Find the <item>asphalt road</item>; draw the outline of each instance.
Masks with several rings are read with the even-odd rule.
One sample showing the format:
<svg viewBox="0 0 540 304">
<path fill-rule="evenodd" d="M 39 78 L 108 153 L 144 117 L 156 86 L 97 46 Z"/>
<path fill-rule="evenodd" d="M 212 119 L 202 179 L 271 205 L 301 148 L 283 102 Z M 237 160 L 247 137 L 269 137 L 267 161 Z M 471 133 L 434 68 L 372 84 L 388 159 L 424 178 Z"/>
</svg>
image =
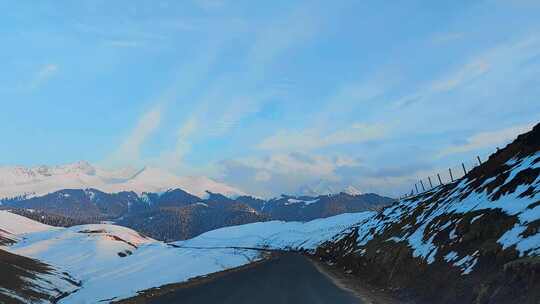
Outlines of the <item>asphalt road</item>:
<svg viewBox="0 0 540 304">
<path fill-rule="evenodd" d="M 213 304 L 217 303 L 228 304 L 241 304 L 245 303 L 270 304 L 299 303 L 320 304 L 324 303 L 335 304 L 342 304 L 361 303 L 361 301 L 348 292 L 339 288 L 328 278 L 319 272 L 309 260 L 301 255 L 287 254 L 278 258 L 254 267 L 248 268 L 244 270 L 230 273 L 226 275 L 193 287 L 178 289 L 161 297 L 148 300 L 147 303 L 158 304 L 173 303 L 192 304 Z"/>
</svg>

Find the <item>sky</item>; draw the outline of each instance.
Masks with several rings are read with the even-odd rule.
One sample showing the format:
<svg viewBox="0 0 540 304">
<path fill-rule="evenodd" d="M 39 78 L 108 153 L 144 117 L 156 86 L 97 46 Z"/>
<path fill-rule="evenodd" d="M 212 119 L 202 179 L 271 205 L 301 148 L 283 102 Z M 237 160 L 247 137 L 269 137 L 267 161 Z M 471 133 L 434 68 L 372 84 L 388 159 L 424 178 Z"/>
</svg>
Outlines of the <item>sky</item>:
<svg viewBox="0 0 540 304">
<path fill-rule="evenodd" d="M 479 156 L 483 159 L 540 121 L 540 3 L 536 1 L 315 1 L 190 0 L 182 1 L 0 1 L 1 17 L 0 21 L 2 70 L 0 74 L 0 165 L 53 165 L 85 160 L 105 168 L 152 166 L 162 168 L 179 175 L 204 175 L 260 196 L 297 193 L 308 187 L 331 187 L 336 189 L 352 185 L 363 191 L 396 196 L 409 191 L 416 180 Z"/>
</svg>

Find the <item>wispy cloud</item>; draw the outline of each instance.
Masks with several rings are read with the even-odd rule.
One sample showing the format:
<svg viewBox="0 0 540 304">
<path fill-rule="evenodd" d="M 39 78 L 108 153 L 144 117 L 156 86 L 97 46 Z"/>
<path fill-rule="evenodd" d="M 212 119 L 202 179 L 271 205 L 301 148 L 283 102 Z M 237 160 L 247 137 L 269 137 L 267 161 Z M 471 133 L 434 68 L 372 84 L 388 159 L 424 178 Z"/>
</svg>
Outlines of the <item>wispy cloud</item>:
<svg viewBox="0 0 540 304">
<path fill-rule="evenodd" d="M 107 41 L 106 44 L 113 47 L 122 48 L 135 48 L 140 46 L 142 44 L 138 41 L 132 40 L 109 40 L 111 41 Z"/>
<path fill-rule="evenodd" d="M 254 157 L 226 160 L 221 162 L 222 174 L 224 179 L 233 184 L 240 184 L 248 188 L 254 193 L 264 196 L 274 195 L 277 192 L 295 193 L 298 189 L 299 185 L 303 185 L 317 182 L 323 180 L 338 183 L 342 177 L 338 171 L 344 168 L 353 168 L 357 171 L 360 166 L 360 161 L 346 156 L 326 156 L 303 153 L 277 153 L 268 156 L 260 157 Z"/>
<path fill-rule="evenodd" d="M 470 82 L 488 72 L 490 68 L 490 64 L 485 60 L 480 58 L 476 60 L 467 64 L 461 68 L 447 76 L 437 81 L 431 85 L 430 91 L 435 92 L 442 92 L 451 90 L 461 85 L 466 84 Z"/>
<path fill-rule="evenodd" d="M 399 108 L 406 107 L 424 100 L 428 100 L 437 94 L 444 93 L 459 88 L 460 86 L 467 85 L 489 72 L 491 66 L 487 58 L 479 57 L 467 63 L 455 70 L 450 72 L 425 86 L 421 89 L 411 94 L 403 96 L 394 103 L 394 107 Z"/>
<path fill-rule="evenodd" d="M 160 162 L 180 168 L 184 166 L 183 158 L 194 149 L 192 141 L 215 137 L 223 137 L 241 124 L 243 120 L 259 112 L 265 104 L 278 93 L 272 88 L 268 88 L 267 84 L 261 85 L 265 80 L 267 69 L 272 66 L 276 58 L 288 51 L 300 45 L 310 38 L 317 27 L 317 16 L 308 13 L 309 9 L 305 6 L 301 6 L 291 13 L 286 13 L 283 18 L 275 20 L 257 30 L 246 55 L 243 59 L 249 68 L 240 72 L 228 72 L 218 77 L 206 87 L 204 95 L 195 97 L 197 105 L 188 116 L 184 118 L 178 129 L 175 147 L 164 150 L 160 154 Z M 216 5 L 211 1 L 198 1 L 202 5 Z M 287 31 L 277 30 L 277 28 L 287 28 Z M 179 93 L 177 99 L 183 96 Z M 194 86 L 199 85 L 195 81 Z"/>
<path fill-rule="evenodd" d="M 505 144 L 516 138 L 516 136 L 531 130 L 534 124 L 527 124 L 523 125 L 518 125 L 503 129 L 477 133 L 466 139 L 464 143 L 447 147 L 439 152 L 438 157 L 443 157 L 448 155 L 473 151 L 484 148 L 493 147 L 498 145 Z"/>
<path fill-rule="evenodd" d="M 355 123 L 347 127 L 327 134 L 324 134 L 317 130 L 312 129 L 297 131 L 281 131 L 265 139 L 257 145 L 257 148 L 264 150 L 306 151 L 341 144 L 361 143 L 371 140 L 382 138 L 387 133 L 387 126 L 376 124 L 371 125 L 362 123 Z"/>
<path fill-rule="evenodd" d="M 150 136 L 153 133 L 157 130 L 161 123 L 162 111 L 162 106 L 156 106 L 143 114 L 139 119 L 137 123 L 128 136 L 123 141 L 119 147 L 104 163 L 112 165 L 133 164 L 137 164 L 141 162 L 141 147 Z"/>
<path fill-rule="evenodd" d="M 175 145 L 173 149 L 169 150 L 162 151 L 158 158 L 157 162 L 161 165 L 169 166 L 171 170 L 172 169 L 176 169 L 178 170 L 184 167 L 183 161 L 186 154 L 188 154 L 191 150 L 192 146 L 190 138 L 192 134 L 196 133 L 199 125 L 199 122 L 196 116 L 192 116 L 184 122 L 180 127 L 177 132 L 177 136 Z"/>
<path fill-rule="evenodd" d="M 36 73 L 32 81 L 31 80 L 30 89 L 34 89 L 44 84 L 45 83 L 57 74 L 59 70 L 59 66 L 55 64 L 47 64 L 43 66 L 36 72 Z"/>
<path fill-rule="evenodd" d="M 540 39 L 533 35 L 509 42 L 502 43 L 496 46 L 481 52 L 456 68 L 445 73 L 436 80 L 426 84 L 416 91 L 400 98 L 393 104 L 395 108 L 403 108 L 420 102 L 433 100 L 442 94 L 471 86 L 484 80 L 493 82 L 500 81 L 502 77 L 507 78 L 507 71 L 514 71 L 519 70 L 521 64 L 540 54 L 538 47 L 540 44 Z M 494 77 L 490 78 L 493 73 Z"/>
<path fill-rule="evenodd" d="M 251 69 L 252 76 L 260 76 L 264 74 L 267 67 L 279 56 L 291 49 L 302 44 L 314 37 L 321 25 L 316 11 L 310 6 L 302 5 L 280 20 L 276 20 L 267 26 L 263 27 L 257 34 L 256 39 L 251 48 L 247 57 L 247 64 Z"/>
</svg>

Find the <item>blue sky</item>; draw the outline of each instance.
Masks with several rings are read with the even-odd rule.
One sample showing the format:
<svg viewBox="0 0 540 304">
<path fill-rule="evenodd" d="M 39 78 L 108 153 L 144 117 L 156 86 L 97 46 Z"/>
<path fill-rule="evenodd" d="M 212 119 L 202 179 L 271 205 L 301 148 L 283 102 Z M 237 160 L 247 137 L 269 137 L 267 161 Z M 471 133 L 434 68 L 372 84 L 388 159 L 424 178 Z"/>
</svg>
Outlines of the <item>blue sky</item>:
<svg viewBox="0 0 540 304">
<path fill-rule="evenodd" d="M 188 1 L 0 1 L 3 17 L 0 21 L 2 70 L 0 74 L 0 135 L 4 144 L 0 152 L 1 165 L 59 164 L 83 159 L 104 167 L 157 166 L 182 175 L 207 175 L 253 193 L 266 196 L 296 191 L 303 186 L 324 183 L 337 188 L 351 184 L 362 190 L 394 195 L 404 193 L 414 180 L 478 155 L 485 156 L 540 120 L 540 3 L 534 1 L 264 1 L 196 0 Z"/>
</svg>

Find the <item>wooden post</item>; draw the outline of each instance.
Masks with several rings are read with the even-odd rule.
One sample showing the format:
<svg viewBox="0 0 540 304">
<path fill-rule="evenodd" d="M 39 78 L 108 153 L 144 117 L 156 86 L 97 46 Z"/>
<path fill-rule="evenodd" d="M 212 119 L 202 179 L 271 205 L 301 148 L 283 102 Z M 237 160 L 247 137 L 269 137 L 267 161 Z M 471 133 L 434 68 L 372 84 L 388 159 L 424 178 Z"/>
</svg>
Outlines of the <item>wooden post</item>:
<svg viewBox="0 0 540 304">
<path fill-rule="evenodd" d="M 434 188 L 433 187 L 433 185 L 430 177 L 428 177 L 428 180 L 430 185 L 430 189 Z"/>
<path fill-rule="evenodd" d="M 477 160 L 478 160 L 480 166 L 482 163 L 482 162 L 479 156 L 477 156 Z"/>
<path fill-rule="evenodd" d="M 450 178 L 451 176 L 451 181 L 454 182 L 453 174 L 452 173 L 451 168 L 449 168 Z"/>
<path fill-rule="evenodd" d="M 462 166 L 464 173 L 465 176 L 467 173 L 464 163 L 462 163 Z"/>
<path fill-rule="evenodd" d="M 424 193 L 426 191 L 422 180 L 420 180 L 420 182 Z"/>
<path fill-rule="evenodd" d="M 441 174 L 437 174 L 437 175 L 440 185 L 442 185 L 442 181 L 440 175 Z"/>
<path fill-rule="evenodd" d="M 416 193 L 418 194 L 419 193 L 417 183 L 415 183 Z"/>
</svg>

